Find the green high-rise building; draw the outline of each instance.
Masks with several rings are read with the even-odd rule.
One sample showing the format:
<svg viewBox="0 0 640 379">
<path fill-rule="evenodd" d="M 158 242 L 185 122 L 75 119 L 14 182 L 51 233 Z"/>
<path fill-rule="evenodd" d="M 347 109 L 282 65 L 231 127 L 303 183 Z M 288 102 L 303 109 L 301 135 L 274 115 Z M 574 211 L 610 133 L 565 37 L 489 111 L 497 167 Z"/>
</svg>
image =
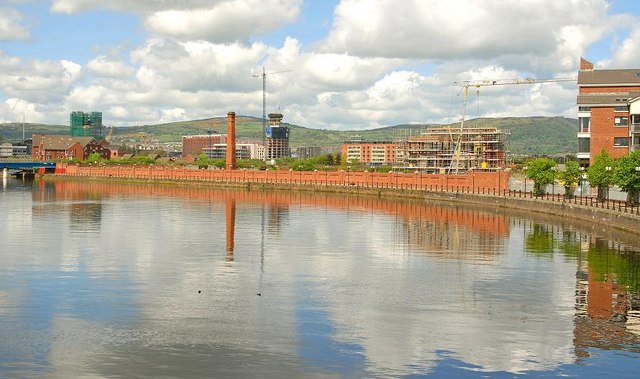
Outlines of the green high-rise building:
<svg viewBox="0 0 640 379">
<path fill-rule="evenodd" d="M 90 113 L 79 111 L 73 111 L 70 115 L 70 133 L 72 137 L 83 137 L 88 136 L 96 138 L 97 140 L 101 140 L 105 139 L 105 128 L 102 123 L 102 112 L 90 112 Z"/>
</svg>

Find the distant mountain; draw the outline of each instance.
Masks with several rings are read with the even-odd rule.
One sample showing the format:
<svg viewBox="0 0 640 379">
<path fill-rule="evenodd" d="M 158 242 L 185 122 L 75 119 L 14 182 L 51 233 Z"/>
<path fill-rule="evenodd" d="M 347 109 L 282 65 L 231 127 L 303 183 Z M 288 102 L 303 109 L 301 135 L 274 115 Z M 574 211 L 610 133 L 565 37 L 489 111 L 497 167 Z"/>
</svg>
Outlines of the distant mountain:
<svg viewBox="0 0 640 379">
<path fill-rule="evenodd" d="M 512 156 L 549 155 L 559 156 L 576 153 L 577 149 L 577 120 L 561 117 L 510 117 L 508 118 L 474 119 L 465 121 L 466 127 L 494 127 L 510 133 L 508 140 L 508 151 Z M 308 128 L 291 124 L 291 147 L 308 146 L 315 146 L 338 149 L 343 142 L 359 136 L 365 141 L 396 141 L 420 134 L 422 130 L 432 127 L 457 127 L 458 124 L 404 124 L 369 130 L 340 131 Z M 135 135 L 141 132 L 146 133 L 159 142 L 180 142 L 183 135 L 206 134 L 211 130 L 215 133 L 226 133 L 227 125 L 226 117 L 177 122 L 164 124 L 113 128 L 113 139 L 116 141 L 128 135 Z M 236 121 L 238 138 L 248 140 L 262 140 L 262 119 L 245 116 L 237 116 Z M 26 135 L 37 134 L 68 134 L 69 126 L 38 124 L 25 124 Z M 20 140 L 22 135 L 22 124 L 18 123 L 0 124 L 0 139 L 9 140 Z"/>
</svg>

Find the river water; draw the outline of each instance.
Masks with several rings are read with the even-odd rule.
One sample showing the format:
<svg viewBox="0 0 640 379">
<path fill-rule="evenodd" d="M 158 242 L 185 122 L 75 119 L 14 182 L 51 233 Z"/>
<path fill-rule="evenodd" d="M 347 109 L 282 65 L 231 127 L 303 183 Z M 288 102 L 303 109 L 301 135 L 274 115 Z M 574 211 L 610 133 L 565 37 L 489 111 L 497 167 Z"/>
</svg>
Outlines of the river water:
<svg viewBox="0 0 640 379">
<path fill-rule="evenodd" d="M 191 186 L 69 182 L 25 182 L 8 179 L 0 192 L 0 378 L 33 378 L 374 377 L 603 377 L 636 377 L 640 361 L 640 258 L 639 239 L 564 220 L 452 204 L 300 192 L 224 190 Z"/>
</svg>

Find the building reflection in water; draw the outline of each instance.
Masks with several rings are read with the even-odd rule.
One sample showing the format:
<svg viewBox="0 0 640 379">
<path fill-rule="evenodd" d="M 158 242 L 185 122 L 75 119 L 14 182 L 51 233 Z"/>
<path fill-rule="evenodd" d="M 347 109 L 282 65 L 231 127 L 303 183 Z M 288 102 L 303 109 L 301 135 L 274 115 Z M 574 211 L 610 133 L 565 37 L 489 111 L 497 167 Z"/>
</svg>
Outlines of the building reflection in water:
<svg viewBox="0 0 640 379">
<path fill-rule="evenodd" d="M 414 207 L 403 210 L 404 220 L 404 227 L 401 232 L 405 234 L 404 239 L 410 244 L 416 246 L 428 254 L 459 259 L 482 259 L 494 257 L 498 253 L 509 233 L 509 220 L 505 215 L 494 213 L 466 206 L 430 207 Z"/>
<path fill-rule="evenodd" d="M 593 234 L 580 232 L 542 223 L 530 222 L 525 228 L 525 247 L 530 254 L 540 257 L 561 254 L 565 259 L 575 261 L 577 266 L 576 275 L 574 333 L 574 348 L 577 357 L 590 357 L 589 349 L 620 349 L 625 346 L 639 345 L 640 341 L 640 252 L 634 251 L 637 247 L 618 242 L 614 242 L 597 237 Z"/>
<path fill-rule="evenodd" d="M 103 192 L 99 190 L 80 187 L 71 183 L 50 183 L 40 180 L 35 183 L 39 190 L 32 192 L 33 206 L 33 214 L 42 214 L 52 211 L 59 211 L 63 208 L 69 211 L 69 226 L 72 231 L 98 231 L 101 226 L 103 207 Z"/>
</svg>

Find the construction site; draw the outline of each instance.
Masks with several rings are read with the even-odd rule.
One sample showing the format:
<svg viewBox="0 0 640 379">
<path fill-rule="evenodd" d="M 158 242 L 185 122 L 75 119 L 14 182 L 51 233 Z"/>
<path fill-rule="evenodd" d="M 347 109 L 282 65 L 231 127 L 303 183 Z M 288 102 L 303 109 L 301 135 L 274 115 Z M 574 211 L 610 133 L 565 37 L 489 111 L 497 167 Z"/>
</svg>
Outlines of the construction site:
<svg viewBox="0 0 640 379">
<path fill-rule="evenodd" d="M 403 152 L 397 155 L 404 157 L 402 162 L 397 163 L 393 168 L 413 170 L 425 173 L 458 173 L 470 170 L 495 171 L 505 166 L 505 160 L 506 142 L 508 134 L 495 128 L 431 128 L 422 132 L 420 136 L 409 138 L 406 142 L 400 143 L 398 148 Z"/>
</svg>

